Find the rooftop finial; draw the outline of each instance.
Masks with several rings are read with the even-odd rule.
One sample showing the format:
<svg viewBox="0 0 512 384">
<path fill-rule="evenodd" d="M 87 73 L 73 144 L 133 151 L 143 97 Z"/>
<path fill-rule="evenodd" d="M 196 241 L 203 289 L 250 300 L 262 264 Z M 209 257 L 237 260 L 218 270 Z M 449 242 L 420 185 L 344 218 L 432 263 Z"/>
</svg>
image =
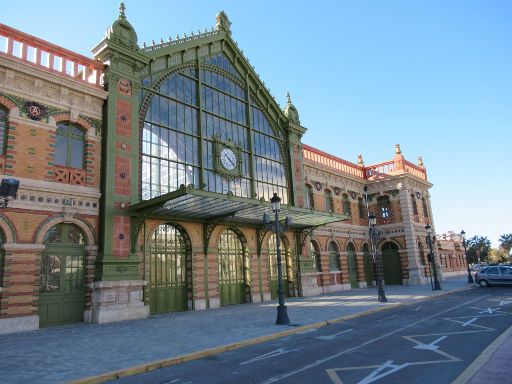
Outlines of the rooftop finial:
<svg viewBox="0 0 512 384">
<path fill-rule="evenodd" d="M 291 103 L 291 96 L 289 92 L 286 93 L 287 101 L 289 103 Z"/>
<path fill-rule="evenodd" d="M 424 165 L 423 160 L 421 156 L 419 156 L 418 159 L 418 166 L 423 167 Z"/>
<path fill-rule="evenodd" d="M 126 7 L 125 6 L 124 2 L 121 2 L 119 8 L 119 18 L 122 19 L 126 19 L 125 12 Z"/>
<path fill-rule="evenodd" d="M 229 35 L 231 35 L 231 31 L 230 29 L 231 23 L 228 18 L 225 12 L 223 11 L 222 11 L 217 14 L 216 19 L 216 29 L 219 30 L 223 30 Z"/>
<path fill-rule="evenodd" d="M 396 144 L 395 147 L 395 154 L 401 154 L 400 144 Z"/>
<path fill-rule="evenodd" d="M 361 154 L 359 154 L 358 157 L 357 162 L 359 166 L 364 166 L 364 163 L 363 158 Z"/>
</svg>

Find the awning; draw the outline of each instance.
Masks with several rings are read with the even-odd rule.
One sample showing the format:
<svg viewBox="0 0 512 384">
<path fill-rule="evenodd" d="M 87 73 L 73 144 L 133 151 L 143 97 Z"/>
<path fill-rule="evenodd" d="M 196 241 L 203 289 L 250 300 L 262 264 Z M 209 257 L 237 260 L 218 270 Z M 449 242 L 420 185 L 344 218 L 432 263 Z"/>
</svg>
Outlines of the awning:
<svg viewBox="0 0 512 384">
<path fill-rule="evenodd" d="M 226 223 L 242 225 L 261 226 L 264 213 L 268 213 L 272 218 L 272 212 L 270 202 L 256 200 L 235 196 L 231 194 L 224 195 L 216 193 L 204 191 L 182 186 L 178 190 L 141 202 L 130 207 L 130 212 L 135 216 L 150 218 L 158 218 L 167 220 L 207 222 L 221 220 Z M 349 219 L 349 216 L 310 210 L 281 204 L 280 216 L 284 219 L 288 215 L 292 220 L 291 228 L 296 229 L 319 226 Z"/>
</svg>

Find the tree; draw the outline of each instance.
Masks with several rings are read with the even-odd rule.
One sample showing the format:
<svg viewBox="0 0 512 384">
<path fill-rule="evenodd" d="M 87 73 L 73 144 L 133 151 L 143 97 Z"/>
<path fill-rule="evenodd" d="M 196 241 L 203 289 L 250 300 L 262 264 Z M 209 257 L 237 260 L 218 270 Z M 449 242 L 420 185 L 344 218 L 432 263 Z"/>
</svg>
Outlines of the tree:
<svg viewBox="0 0 512 384">
<path fill-rule="evenodd" d="M 499 240 L 500 244 L 500 248 L 504 250 L 505 251 L 507 256 L 512 248 L 512 233 L 508 234 L 504 234 L 500 236 Z"/>
<path fill-rule="evenodd" d="M 478 262 L 478 258 L 477 251 L 481 252 L 480 253 L 480 261 L 487 261 L 488 257 L 491 247 L 491 242 L 487 237 L 481 236 L 476 235 L 468 240 L 468 248 L 467 253 L 470 263 L 474 263 Z"/>
<path fill-rule="evenodd" d="M 496 264 L 508 261 L 508 255 L 503 248 L 495 249 L 497 248 L 492 248 L 489 253 L 488 261 L 493 264 Z"/>
</svg>

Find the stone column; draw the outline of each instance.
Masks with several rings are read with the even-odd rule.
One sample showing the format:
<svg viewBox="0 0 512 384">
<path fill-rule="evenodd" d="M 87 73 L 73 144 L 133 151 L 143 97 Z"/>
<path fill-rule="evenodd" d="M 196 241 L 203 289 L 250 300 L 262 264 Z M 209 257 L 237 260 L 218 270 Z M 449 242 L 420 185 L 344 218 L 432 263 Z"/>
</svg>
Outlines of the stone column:
<svg viewBox="0 0 512 384">
<path fill-rule="evenodd" d="M 413 215 L 412 204 L 410 196 L 406 188 L 402 188 L 399 193 L 401 211 L 402 215 L 404 234 L 406 242 L 407 255 L 408 259 L 408 279 L 403 279 L 404 286 L 405 285 L 427 284 L 423 276 L 421 263 L 419 259 L 420 255 L 415 236 L 415 233 Z"/>
</svg>

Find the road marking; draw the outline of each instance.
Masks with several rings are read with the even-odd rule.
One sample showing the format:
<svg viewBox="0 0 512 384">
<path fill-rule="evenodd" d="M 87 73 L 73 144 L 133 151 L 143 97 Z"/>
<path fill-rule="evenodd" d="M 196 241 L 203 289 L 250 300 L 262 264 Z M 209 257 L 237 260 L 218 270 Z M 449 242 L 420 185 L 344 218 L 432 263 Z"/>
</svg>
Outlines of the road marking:
<svg viewBox="0 0 512 384">
<path fill-rule="evenodd" d="M 479 312 L 480 313 L 485 313 L 492 314 L 498 310 L 496 309 L 495 309 L 488 307 L 488 308 Z"/>
<path fill-rule="evenodd" d="M 383 318 L 379 320 L 377 320 L 378 322 L 391 319 L 396 317 L 399 315 L 393 315 L 391 316 L 390 316 Z"/>
<path fill-rule="evenodd" d="M 471 324 L 472 323 L 478 319 L 479 318 L 474 317 L 476 318 L 473 318 L 470 320 L 464 323 L 462 323 L 463 328 L 464 327 Z"/>
<path fill-rule="evenodd" d="M 386 376 L 402 369 L 410 365 L 409 363 L 406 363 L 398 365 L 393 364 L 393 361 L 389 360 L 383 364 L 360 381 L 358 384 L 368 384 L 378 380 Z M 388 370 L 383 373 L 380 373 L 387 368 Z"/>
<path fill-rule="evenodd" d="M 417 321 L 406 325 L 375 338 L 369 340 L 357 346 L 349 348 L 337 353 L 304 366 L 304 367 L 272 377 L 263 382 L 263 384 L 270 384 L 284 379 L 318 366 L 327 362 L 371 344 L 390 336 L 429 320 L 435 317 L 454 310 L 461 307 L 465 306 L 489 296 L 490 295 L 484 295 L 482 296 L 468 301 L 456 306 L 449 308 Z"/>
<path fill-rule="evenodd" d="M 349 329 L 330 335 L 324 336 L 320 336 L 316 337 L 316 339 L 325 340 L 334 340 L 337 336 L 348 333 L 353 331 L 355 329 Z"/>
<path fill-rule="evenodd" d="M 415 309 L 414 310 L 415 312 L 416 310 L 416 312 L 420 310 L 420 308 L 422 308 L 421 304 L 420 306 L 419 306 Z"/>
<path fill-rule="evenodd" d="M 287 350 L 284 348 L 280 348 L 262 355 L 256 357 L 247 361 L 240 363 L 240 365 L 242 365 L 252 363 L 263 360 L 271 358 L 285 354 L 295 351 L 300 350 L 300 348 L 293 349 L 289 350 Z"/>
<path fill-rule="evenodd" d="M 429 350 L 433 351 L 438 349 L 440 347 L 437 345 L 436 344 L 448 337 L 445 335 L 430 343 L 431 344 L 426 344 L 422 343 L 415 346 L 412 348 L 423 350 Z"/>
</svg>

